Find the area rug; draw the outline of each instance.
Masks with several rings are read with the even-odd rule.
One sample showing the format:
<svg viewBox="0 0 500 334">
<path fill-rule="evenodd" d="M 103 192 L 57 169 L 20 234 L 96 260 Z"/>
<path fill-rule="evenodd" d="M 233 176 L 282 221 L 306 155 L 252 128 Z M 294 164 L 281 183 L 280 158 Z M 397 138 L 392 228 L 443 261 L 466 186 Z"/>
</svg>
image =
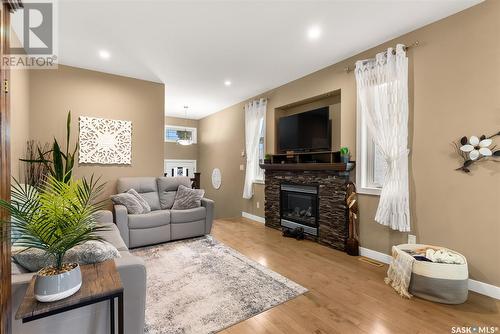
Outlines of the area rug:
<svg viewBox="0 0 500 334">
<path fill-rule="evenodd" d="M 146 326 L 145 333 L 152 334 L 187 334 L 194 333 L 198 334 L 215 333 L 232 325 L 242 321 L 289 300 L 307 291 L 307 289 L 271 270 L 253 261 L 227 246 L 223 245 L 210 236 L 174 242 L 131 251 L 145 260 L 147 273 Z"/>
</svg>

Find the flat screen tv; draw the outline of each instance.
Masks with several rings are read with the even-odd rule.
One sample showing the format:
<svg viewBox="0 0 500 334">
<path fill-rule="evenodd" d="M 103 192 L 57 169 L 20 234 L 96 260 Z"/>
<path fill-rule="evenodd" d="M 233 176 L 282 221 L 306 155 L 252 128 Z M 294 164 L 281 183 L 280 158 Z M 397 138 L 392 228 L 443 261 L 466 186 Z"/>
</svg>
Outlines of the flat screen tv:
<svg viewBox="0 0 500 334">
<path fill-rule="evenodd" d="M 304 152 L 326 150 L 331 150 L 331 123 L 329 115 L 329 106 L 309 111 L 280 118 L 278 124 L 278 131 L 279 139 L 278 144 L 280 152 L 293 151 L 302 151 Z"/>
</svg>

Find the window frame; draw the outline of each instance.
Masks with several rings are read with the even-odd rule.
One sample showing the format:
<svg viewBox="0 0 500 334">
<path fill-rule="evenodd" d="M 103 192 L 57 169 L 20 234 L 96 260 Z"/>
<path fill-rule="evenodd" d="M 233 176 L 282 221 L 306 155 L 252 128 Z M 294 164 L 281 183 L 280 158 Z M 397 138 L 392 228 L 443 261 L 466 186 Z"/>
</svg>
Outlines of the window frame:
<svg viewBox="0 0 500 334">
<path fill-rule="evenodd" d="M 176 144 L 177 140 L 169 139 L 167 137 L 167 129 L 170 129 L 178 131 L 187 131 L 191 132 L 192 140 L 192 144 L 197 144 L 197 128 L 193 127 L 180 126 L 176 125 L 170 125 L 166 124 L 164 128 L 164 142 L 172 142 Z"/>
<path fill-rule="evenodd" d="M 369 132 L 365 121 L 360 109 L 359 104 L 357 108 L 356 151 L 356 187 L 358 193 L 372 195 L 380 196 L 382 188 L 382 185 L 377 184 L 374 179 L 375 152 L 376 150 L 375 144 Z"/>
</svg>

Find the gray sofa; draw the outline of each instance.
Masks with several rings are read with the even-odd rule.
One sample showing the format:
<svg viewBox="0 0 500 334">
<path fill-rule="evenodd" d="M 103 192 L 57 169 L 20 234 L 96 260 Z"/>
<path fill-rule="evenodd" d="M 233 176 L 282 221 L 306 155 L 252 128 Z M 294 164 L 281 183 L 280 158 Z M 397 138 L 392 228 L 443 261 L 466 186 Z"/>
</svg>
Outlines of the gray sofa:
<svg viewBox="0 0 500 334">
<path fill-rule="evenodd" d="M 152 211 L 144 214 L 128 214 L 126 207 L 122 205 L 114 205 L 115 221 L 125 244 L 130 248 L 155 244 L 164 242 L 209 234 L 211 230 L 214 212 L 214 201 L 205 198 L 201 199 L 201 207 L 184 210 L 171 210 L 179 185 L 191 187 L 191 180 L 187 177 L 127 177 L 118 179 L 117 186 L 118 193 L 122 193 L 134 188 L 148 203 Z"/>
<path fill-rule="evenodd" d="M 15 320 L 15 313 L 23 299 L 26 289 L 34 273 L 28 272 L 22 267 L 12 262 L 12 334 L 36 334 L 40 333 L 61 334 L 69 333 L 80 334 L 100 334 L 109 333 L 109 303 L 103 302 L 23 324 L 21 320 Z M 116 226 L 113 222 L 113 217 L 111 211 L 103 211 L 96 217 L 97 221 L 106 226 L 107 230 L 100 233 L 104 239 L 114 245 L 120 253 L 121 257 L 114 260 L 124 287 L 124 330 L 126 334 L 144 334 L 146 284 L 146 269 L 142 259 L 130 254 Z"/>
</svg>

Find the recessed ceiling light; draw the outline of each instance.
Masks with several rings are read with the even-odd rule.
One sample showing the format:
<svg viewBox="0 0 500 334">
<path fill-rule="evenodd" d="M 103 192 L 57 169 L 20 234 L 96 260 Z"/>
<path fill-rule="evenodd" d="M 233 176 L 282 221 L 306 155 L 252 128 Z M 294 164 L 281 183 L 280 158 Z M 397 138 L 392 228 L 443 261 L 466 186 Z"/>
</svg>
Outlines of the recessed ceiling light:
<svg viewBox="0 0 500 334">
<path fill-rule="evenodd" d="M 225 82 L 224 80 L 224 85 L 227 86 L 231 86 L 232 82 L 230 80 L 226 80 Z"/>
<path fill-rule="evenodd" d="M 108 51 L 104 50 L 100 50 L 99 52 L 99 56 L 103 59 L 109 59 L 111 55 L 110 54 Z"/>
<path fill-rule="evenodd" d="M 321 35 L 321 29 L 317 26 L 312 26 L 314 27 L 310 27 L 307 34 L 309 39 L 314 40 L 318 39 Z"/>
</svg>

